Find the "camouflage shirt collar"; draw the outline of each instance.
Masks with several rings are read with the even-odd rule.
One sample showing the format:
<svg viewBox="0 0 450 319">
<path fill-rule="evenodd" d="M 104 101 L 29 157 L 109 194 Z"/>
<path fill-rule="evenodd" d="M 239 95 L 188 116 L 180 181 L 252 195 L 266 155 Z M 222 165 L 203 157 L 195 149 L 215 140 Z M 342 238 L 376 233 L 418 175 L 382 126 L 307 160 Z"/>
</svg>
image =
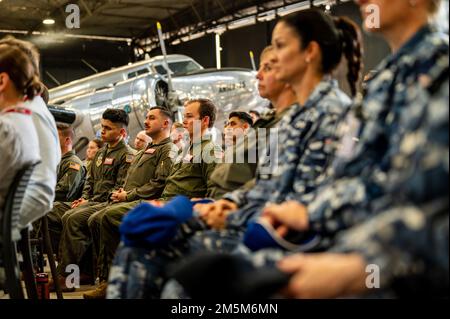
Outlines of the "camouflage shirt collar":
<svg viewBox="0 0 450 319">
<path fill-rule="evenodd" d="M 303 107 L 304 110 L 309 109 L 307 108 L 315 107 L 317 104 L 329 91 L 338 86 L 337 81 L 333 79 L 326 78 L 321 81 L 316 87 L 308 99 Z"/>
<path fill-rule="evenodd" d="M 107 152 L 108 152 L 120 149 L 121 148 L 126 147 L 126 144 L 124 139 L 122 138 L 116 146 L 111 148 L 108 143 L 106 146 L 106 148 Z"/>
<path fill-rule="evenodd" d="M 74 150 L 70 150 L 72 151 L 69 151 L 62 156 L 62 159 L 68 158 L 72 156 L 76 155 Z"/>
<path fill-rule="evenodd" d="M 153 144 L 153 143 L 148 145 L 147 149 L 154 148 L 152 147 L 157 147 L 170 143 L 171 141 L 170 137 L 169 137 L 165 139 L 161 141 L 161 142 L 157 144 Z"/>
<path fill-rule="evenodd" d="M 276 111 L 273 115 L 274 118 L 281 118 L 289 112 L 289 110 L 291 110 L 294 104 L 287 107 L 277 114 Z"/>
</svg>

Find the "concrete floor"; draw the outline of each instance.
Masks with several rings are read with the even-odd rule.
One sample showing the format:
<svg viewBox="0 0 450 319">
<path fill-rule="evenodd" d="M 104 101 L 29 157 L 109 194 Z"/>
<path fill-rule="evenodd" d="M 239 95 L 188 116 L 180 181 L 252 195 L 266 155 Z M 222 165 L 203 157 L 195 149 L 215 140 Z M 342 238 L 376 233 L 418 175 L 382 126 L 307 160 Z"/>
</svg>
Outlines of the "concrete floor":
<svg viewBox="0 0 450 319">
<path fill-rule="evenodd" d="M 95 289 L 95 285 L 80 285 L 80 288 L 75 291 L 76 292 L 67 293 L 63 293 L 64 300 L 65 299 L 83 299 L 83 293 L 89 290 Z M 9 295 L 5 294 L 4 291 L 0 290 L 0 299 L 9 299 Z M 49 266 L 45 267 L 44 271 L 49 274 L 49 278 L 51 278 L 51 272 Z M 50 299 L 57 299 L 56 293 L 50 293 Z M 22 284 L 24 288 L 24 292 L 26 293 L 24 283 L 23 281 Z M 48 265 L 48 261 L 47 260 L 46 265 Z"/>
<path fill-rule="evenodd" d="M 64 300 L 65 299 L 83 299 L 83 293 L 89 290 L 94 289 L 95 289 L 95 286 L 91 285 L 81 285 L 79 289 L 78 290 L 77 288 L 75 292 L 67 293 L 63 293 Z M 0 299 L 9 299 L 9 296 L 2 291 L 0 289 Z M 50 299 L 57 299 L 56 293 L 50 293 Z M 24 286 L 24 290 L 25 292 L 25 288 Z"/>
</svg>

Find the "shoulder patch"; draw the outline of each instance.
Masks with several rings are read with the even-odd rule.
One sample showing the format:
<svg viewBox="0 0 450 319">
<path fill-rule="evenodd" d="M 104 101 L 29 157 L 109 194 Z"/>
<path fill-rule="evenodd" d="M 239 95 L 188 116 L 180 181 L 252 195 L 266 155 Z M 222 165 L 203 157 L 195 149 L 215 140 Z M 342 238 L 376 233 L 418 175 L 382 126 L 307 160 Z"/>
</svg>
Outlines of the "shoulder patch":
<svg viewBox="0 0 450 319">
<path fill-rule="evenodd" d="M 69 169 L 72 169 L 78 171 L 81 169 L 81 165 L 73 162 L 71 162 L 69 166 Z"/>
<path fill-rule="evenodd" d="M 126 163 L 132 163 L 135 157 L 134 155 L 130 154 L 126 156 Z"/>
</svg>

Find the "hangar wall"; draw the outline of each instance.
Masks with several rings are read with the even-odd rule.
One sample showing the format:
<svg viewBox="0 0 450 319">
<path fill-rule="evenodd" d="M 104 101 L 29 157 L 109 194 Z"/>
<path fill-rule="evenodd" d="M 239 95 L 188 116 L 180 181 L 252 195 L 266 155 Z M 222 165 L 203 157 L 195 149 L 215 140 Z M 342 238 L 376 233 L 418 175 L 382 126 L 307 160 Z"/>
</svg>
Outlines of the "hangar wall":
<svg viewBox="0 0 450 319">
<path fill-rule="evenodd" d="M 124 65 L 128 63 L 133 53 L 130 47 L 125 43 L 120 43 L 101 41 L 88 41 L 70 40 L 60 44 L 56 44 L 39 46 L 41 51 L 41 72 L 45 84 L 50 88 L 58 86 L 47 73 L 49 73 L 63 84 L 78 79 L 91 75 L 95 73 L 92 69 L 82 62 L 83 59 L 100 72 L 111 69 L 111 68 Z"/>
</svg>

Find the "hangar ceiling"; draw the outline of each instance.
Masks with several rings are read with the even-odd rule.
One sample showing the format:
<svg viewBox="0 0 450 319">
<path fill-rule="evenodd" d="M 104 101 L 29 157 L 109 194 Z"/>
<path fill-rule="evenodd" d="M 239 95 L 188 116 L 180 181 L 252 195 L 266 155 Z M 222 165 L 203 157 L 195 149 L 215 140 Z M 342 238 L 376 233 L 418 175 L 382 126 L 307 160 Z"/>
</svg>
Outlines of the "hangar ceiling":
<svg viewBox="0 0 450 319">
<path fill-rule="evenodd" d="M 197 0 L 0 0 L 0 29 L 7 30 L 15 30 L 31 32 L 67 32 L 65 21 L 70 12 L 65 12 L 68 4 L 77 4 L 80 10 L 80 29 L 70 29 L 70 33 L 75 34 L 133 38 L 140 35 L 156 21 L 164 20 L 172 15 L 196 5 Z M 45 18 L 55 19 L 55 25 L 47 26 L 42 23 Z"/>
<path fill-rule="evenodd" d="M 238 19 L 246 8 L 256 8 L 258 12 L 274 7 L 287 6 L 297 3 L 308 2 L 318 2 L 310 0 L 177 0 L 0 0 L 0 33 L 20 33 L 24 34 L 55 33 L 63 33 L 73 35 L 114 37 L 118 40 L 149 38 L 156 36 L 155 22 L 161 21 L 165 32 L 174 32 L 188 26 L 193 26 L 192 31 L 227 16 Z M 66 12 L 68 4 L 76 4 L 80 11 L 80 29 L 67 29 L 65 22 L 70 12 Z M 42 24 L 44 19 L 53 19 L 56 23 L 50 26 Z"/>
</svg>

